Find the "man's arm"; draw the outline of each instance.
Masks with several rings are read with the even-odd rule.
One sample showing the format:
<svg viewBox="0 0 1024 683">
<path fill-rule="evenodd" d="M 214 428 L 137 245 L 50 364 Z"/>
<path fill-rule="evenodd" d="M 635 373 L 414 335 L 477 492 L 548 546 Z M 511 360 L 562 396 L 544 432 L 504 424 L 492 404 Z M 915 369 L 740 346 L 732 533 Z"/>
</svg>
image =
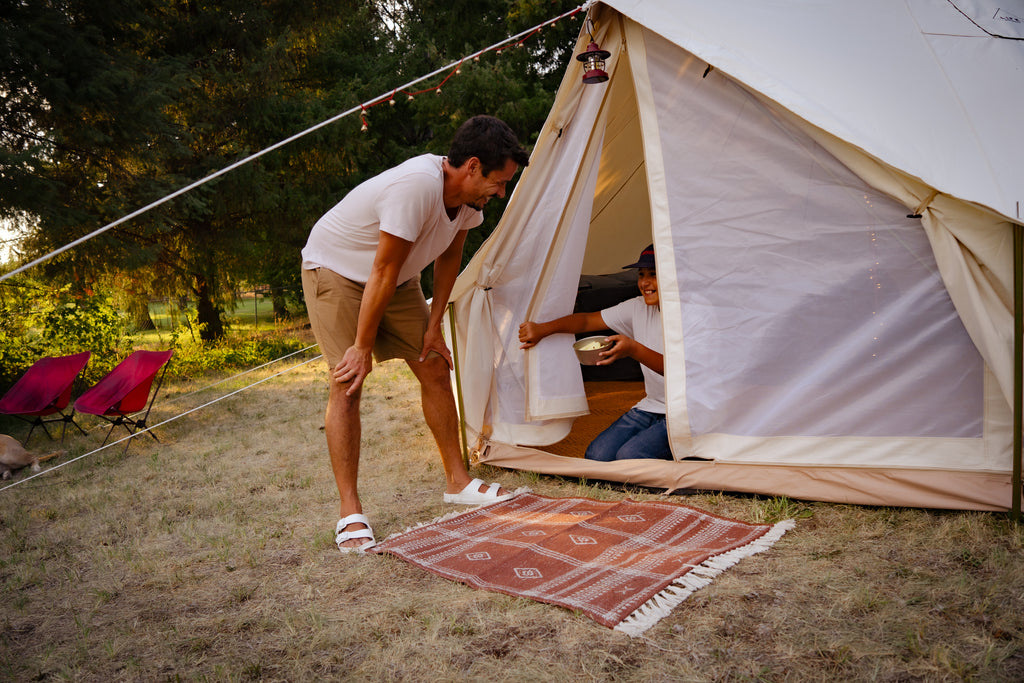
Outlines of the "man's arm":
<svg viewBox="0 0 1024 683">
<path fill-rule="evenodd" d="M 378 328 L 385 310 L 396 290 L 398 275 L 412 247 L 413 243 L 381 231 L 379 241 L 369 279 L 365 286 L 361 302 L 354 344 L 346 352 L 334 372 L 334 380 L 341 382 L 352 382 L 346 394 L 351 395 L 357 392 L 372 368 L 372 351 Z"/>
<path fill-rule="evenodd" d="M 460 269 L 464 243 L 468 232 L 463 230 L 458 232 L 447 249 L 434 261 L 433 297 L 427 331 L 424 336 L 423 347 L 419 360 L 424 361 L 431 350 L 438 352 L 446 359 L 450 369 L 453 368 L 451 354 L 443 338 L 442 324 L 449 298 Z"/>
</svg>

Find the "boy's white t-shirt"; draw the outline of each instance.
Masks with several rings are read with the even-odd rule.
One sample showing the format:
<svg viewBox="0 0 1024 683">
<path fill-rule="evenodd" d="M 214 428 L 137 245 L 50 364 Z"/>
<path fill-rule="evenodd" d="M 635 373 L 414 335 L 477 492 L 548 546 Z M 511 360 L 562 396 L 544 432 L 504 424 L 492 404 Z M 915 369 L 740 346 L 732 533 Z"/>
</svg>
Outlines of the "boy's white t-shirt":
<svg viewBox="0 0 1024 683">
<path fill-rule="evenodd" d="M 302 266 L 307 269 L 325 267 L 353 281 L 365 284 L 369 278 L 379 241 L 379 232 L 383 231 L 414 243 L 398 277 L 398 284 L 403 283 L 417 275 L 447 249 L 458 232 L 479 226 L 483 219 L 482 212 L 465 205 L 460 207 L 454 220 L 449 219 L 443 203 L 443 157 L 427 154 L 412 158 L 361 183 L 318 220 L 312 229 L 302 253 Z"/>
<path fill-rule="evenodd" d="M 641 295 L 601 311 L 600 314 L 607 327 L 620 334 L 626 335 L 654 351 L 664 354 L 664 337 L 660 305 L 648 306 Z M 646 394 L 644 398 L 633 407 L 648 412 L 662 414 L 666 414 L 664 376 L 641 364 Z"/>
</svg>

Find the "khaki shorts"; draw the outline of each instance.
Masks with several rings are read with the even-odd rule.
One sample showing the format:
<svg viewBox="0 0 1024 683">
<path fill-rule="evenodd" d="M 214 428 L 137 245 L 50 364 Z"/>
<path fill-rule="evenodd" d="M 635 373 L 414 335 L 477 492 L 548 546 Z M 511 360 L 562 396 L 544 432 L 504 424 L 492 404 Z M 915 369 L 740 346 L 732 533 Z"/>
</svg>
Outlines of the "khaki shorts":
<svg viewBox="0 0 1024 683">
<path fill-rule="evenodd" d="M 344 278 L 326 267 L 302 270 L 303 290 L 312 330 L 329 368 L 333 369 L 342 359 L 346 350 L 354 343 L 361 300 L 363 295 L 364 285 Z M 375 340 L 373 355 L 378 362 L 394 358 L 415 361 L 419 358 L 429 319 L 429 310 L 417 276 L 399 286 L 383 315 Z"/>
</svg>

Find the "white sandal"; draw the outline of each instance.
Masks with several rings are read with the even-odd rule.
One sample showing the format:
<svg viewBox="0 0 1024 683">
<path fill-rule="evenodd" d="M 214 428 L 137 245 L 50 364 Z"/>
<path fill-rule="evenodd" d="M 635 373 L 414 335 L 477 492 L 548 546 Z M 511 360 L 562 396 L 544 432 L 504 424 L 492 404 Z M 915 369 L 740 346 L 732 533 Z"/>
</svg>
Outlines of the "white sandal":
<svg viewBox="0 0 1024 683">
<path fill-rule="evenodd" d="M 460 493 L 445 493 L 443 499 L 445 503 L 469 505 L 481 505 L 504 501 L 513 497 L 515 493 L 507 493 L 499 496 L 500 484 L 496 483 L 490 484 L 486 491 L 482 493 L 478 489 L 485 483 L 480 479 L 473 479 Z"/>
<path fill-rule="evenodd" d="M 373 532 L 365 515 L 357 513 L 348 516 L 339 520 L 336 527 L 336 543 L 342 553 L 363 553 L 368 549 L 373 547 L 376 543 Z M 368 540 L 364 543 L 356 547 L 340 545 L 348 540 L 367 538 Z M 343 531 L 347 526 L 354 523 L 359 523 L 364 524 L 367 528 L 351 531 Z"/>
</svg>

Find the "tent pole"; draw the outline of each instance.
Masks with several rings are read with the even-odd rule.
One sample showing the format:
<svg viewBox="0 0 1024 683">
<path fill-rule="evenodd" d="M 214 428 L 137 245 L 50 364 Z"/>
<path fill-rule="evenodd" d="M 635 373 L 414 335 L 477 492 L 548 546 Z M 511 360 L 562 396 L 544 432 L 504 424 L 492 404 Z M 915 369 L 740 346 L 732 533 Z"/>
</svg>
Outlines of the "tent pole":
<svg viewBox="0 0 1024 683">
<path fill-rule="evenodd" d="M 464 407 L 457 341 L 457 332 L 454 305 L 450 301 L 447 305 L 451 330 L 452 352 L 454 365 L 458 412 L 463 460 L 468 472 L 470 466 L 468 452 L 468 448 L 466 430 L 466 425 L 464 417 Z"/>
<path fill-rule="evenodd" d="M 1014 389 L 1013 422 L 1014 426 L 1011 519 L 1016 522 L 1020 522 L 1021 505 L 1022 461 L 1022 415 L 1024 408 L 1021 401 L 1024 394 L 1024 226 L 1014 223 L 1013 228 L 1014 269 Z"/>
</svg>

